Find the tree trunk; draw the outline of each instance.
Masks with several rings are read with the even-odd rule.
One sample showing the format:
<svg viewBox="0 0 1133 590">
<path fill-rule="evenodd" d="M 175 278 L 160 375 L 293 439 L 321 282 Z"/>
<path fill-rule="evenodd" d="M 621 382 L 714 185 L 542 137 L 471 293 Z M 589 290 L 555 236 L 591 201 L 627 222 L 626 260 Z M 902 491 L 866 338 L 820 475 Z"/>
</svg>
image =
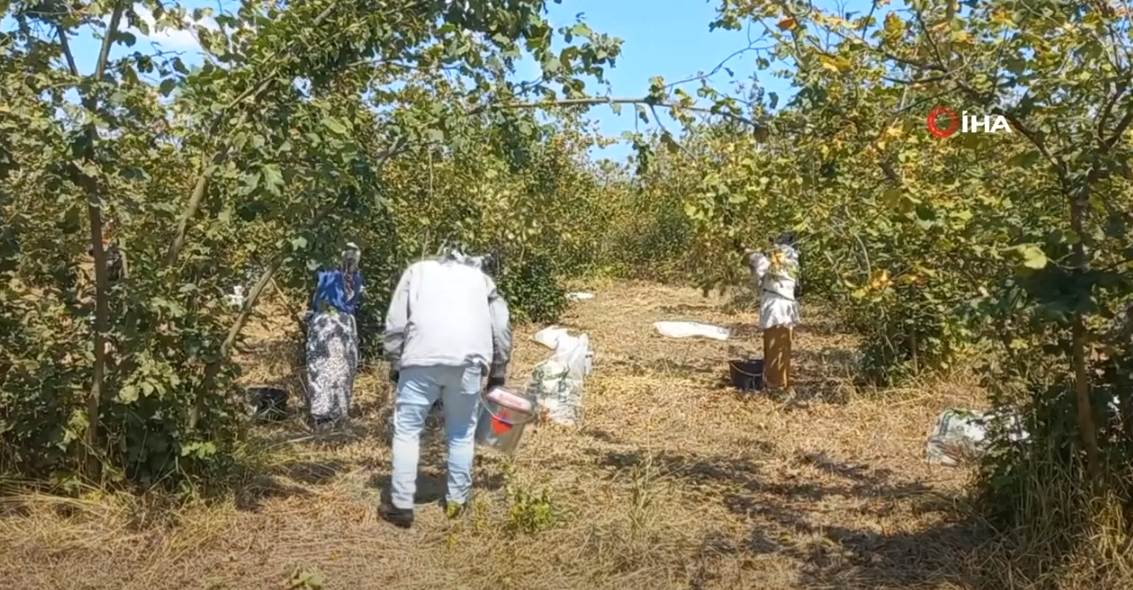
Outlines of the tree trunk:
<svg viewBox="0 0 1133 590">
<path fill-rule="evenodd" d="M 108 266 L 103 241 L 103 224 L 101 191 L 98 180 L 77 167 L 71 166 L 72 180 L 86 192 L 95 280 L 94 355 L 91 387 L 87 396 L 86 415 L 88 423 L 80 456 L 84 474 L 91 483 L 98 483 L 101 474 L 96 450 L 98 446 L 102 396 L 107 363 L 108 301 L 109 293 Z M 109 52 L 126 7 L 125 3 L 119 0 L 114 5 L 101 45 L 93 80 L 103 81 L 109 59 Z M 95 162 L 95 144 L 99 135 L 93 123 L 88 123 L 75 156 L 88 163 Z M 80 75 L 64 29 L 59 28 L 58 33 L 61 47 L 71 73 L 77 79 Z M 97 115 L 98 97 L 88 92 L 82 98 L 83 107 L 92 119 Z"/>
<path fill-rule="evenodd" d="M 108 301 L 108 271 L 105 251 L 102 243 L 103 223 L 98 193 L 97 182 L 86 181 L 88 193 L 88 214 L 91 228 L 92 250 L 94 261 L 95 289 L 94 356 L 91 387 L 87 397 L 86 412 L 88 424 L 84 439 L 83 462 L 84 474 L 92 484 L 100 479 L 100 468 L 95 450 L 98 446 L 101 405 L 106 368 L 106 348 L 109 310 Z"/>
<path fill-rule="evenodd" d="M 1090 343 L 1084 317 L 1079 304 L 1073 313 L 1072 322 L 1071 364 L 1074 377 L 1075 394 L 1077 410 L 1077 420 L 1081 442 L 1086 455 L 1087 472 L 1092 483 L 1096 488 L 1100 483 L 1100 455 L 1097 439 L 1097 429 L 1093 414 L 1090 395 L 1091 389 L 1089 380 L 1088 359 Z M 1087 264 L 1086 252 L 1083 240 L 1083 222 L 1087 200 L 1084 194 L 1071 195 L 1070 206 L 1071 228 L 1078 238 L 1072 248 L 1072 264 L 1077 272 L 1083 272 Z"/>
</svg>

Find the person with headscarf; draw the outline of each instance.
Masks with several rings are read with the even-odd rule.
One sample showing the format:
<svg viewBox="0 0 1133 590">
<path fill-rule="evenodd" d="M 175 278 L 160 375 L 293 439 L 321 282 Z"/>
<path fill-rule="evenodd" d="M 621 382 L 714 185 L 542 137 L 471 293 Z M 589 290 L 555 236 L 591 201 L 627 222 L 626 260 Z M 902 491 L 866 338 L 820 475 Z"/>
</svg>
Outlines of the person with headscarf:
<svg viewBox="0 0 1133 590">
<path fill-rule="evenodd" d="M 360 249 L 350 242 L 344 250 L 339 268 L 319 272 L 307 317 L 306 362 L 310 419 L 316 429 L 340 423 L 348 417 L 359 356 L 357 327 L 354 315 L 360 303 L 363 289 L 362 277 L 359 271 Z"/>
<path fill-rule="evenodd" d="M 444 428 L 447 445 L 447 513 L 452 518 L 462 513 L 470 495 L 475 432 L 483 380 L 487 376 L 487 390 L 504 385 L 512 342 L 507 303 L 499 294 L 494 279 L 484 272 L 484 260 L 466 256 L 457 250 L 449 250 L 437 258 L 416 262 L 403 273 L 393 294 L 385 322 L 383 345 L 390 368 L 390 380 L 396 385 L 390 498 L 379 507 L 380 517 L 404 529 L 413 525 L 420 439 L 429 411 L 438 400 L 442 400 Z"/>
<path fill-rule="evenodd" d="M 788 390 L 790 386 L 789 379 L 793 329 L 799 323 L 799 310 L 795 292 L 799 270 L 798 253 L 792 232 L 771 241 L 769 251 L 764 253 L 747 250 L 744 259 L 751 272 L 753 284 L 760 298 L 760 327 L 763 333 L 764 360 L 763 381 L 766 388 L 774 390 Z"/>
</svg>

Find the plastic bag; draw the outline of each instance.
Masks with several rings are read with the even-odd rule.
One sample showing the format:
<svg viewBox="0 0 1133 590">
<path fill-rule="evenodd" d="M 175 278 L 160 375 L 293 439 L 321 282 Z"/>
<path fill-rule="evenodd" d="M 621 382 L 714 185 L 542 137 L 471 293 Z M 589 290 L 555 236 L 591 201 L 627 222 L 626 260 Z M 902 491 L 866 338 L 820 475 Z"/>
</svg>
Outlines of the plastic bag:
<svg viewBox="0 0 1133 590">
<path fill-rule="evenodd" d="M 983 413 L 951 409 L 944 412 L 939 416 L 926 444 L 926 455 L 930 463 L 954 466 L 981 455 L 986 437 Z"/>
<path fill-rule="evenodd" d="M 582 420 L 583 384 L 588 369 L 589 337 L 584 334 L 571 341 L 567 341 L 567 345 L 560 344 L 552 356 L 535 367 L 528 387 L 530 395 L 539 400 L 541 408 L 545 410 L 547 418 L 554 423 L 569 426 L 575 426 Z"/>
<path fill-rule="evenodd" d="M 1018 416 L 999 413 L 986 413 L 967 410 L 949 409 L 939 416 L 926 444 L 926 457 L 930 463 L 952 466 L 978 458 L 986 452 L 988 442 L 987 425 L 993 421 L 1008 429 L 1006 433 L 1009 440 L 1017 442 L 1028 439 L 1028 433 L 1023 430 Z"/>
<path fill-rule="evenodd" d="M 559 340 L 568 334 L 568 329 L 557 326 L 550 326 L 535 333 L 532 337 L 533 340 L 553 350 L 557 349 Z"/>
<path fill-rule="evenodd" d="M 246 295 L 244 291 L 244 287 L 240 285 L 233 286 L 233 293 L 225 295 L 229 305 L 233 307 L 242 307 L 246 299 Z"/>
<path fill-rule="evenodd" d="M 568 351 L 572 350 L 579 346 L 586 346 L 586 357 L 584 364 L 583 377 L 589 376 L 592 368 L 593 354 L 589 347 L 588 341 L 583 344 L 580 339 L 586 335 L 576 336 L 569 335 L 567 329 L 557 326 L 550 326 L 535 333 L 531 339 L 557 352 L 561 350 Z"/>
</svg>

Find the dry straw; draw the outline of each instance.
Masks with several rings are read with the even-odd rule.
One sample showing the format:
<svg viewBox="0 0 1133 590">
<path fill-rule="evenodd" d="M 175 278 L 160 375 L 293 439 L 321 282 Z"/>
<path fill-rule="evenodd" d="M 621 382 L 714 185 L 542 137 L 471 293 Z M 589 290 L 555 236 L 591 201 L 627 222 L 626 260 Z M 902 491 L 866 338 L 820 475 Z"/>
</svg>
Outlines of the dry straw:
<svg viewBox="0 0 1133 590">
<path fill-rule="evenodd" d="M 485 451 L 477 460 L 475 509 L 463 521 L 449 522 L 435 502 L 420 507 L 417 528 L 403 532 L 377 520 L 374 511 L 389 474 L 388 390 L 381 367 L 373 367 L 357 381 L 357 414 L 348 433 L 312 438 L 295 420 L 257 430 L 249 470 L 239 490 L 226 501 L 172 508 L 148 506 L 133 498 L 92 496 L 84 501 L 25 494 L 7 496 L 0 508 L 0 577 L 15 589 L 268 589 L 320 578 L 325 588 L 596 590 L 623 588 L 686 589 L 965 588 L 973 549 L 983 541 L 979 527 L 966 520 L 957 500 L 968 473 L 927 465 L 923 459 L 924 438 L 937 412 L 955 404 L 970 405 L 979 394 L 968 387 L 935 384 L 885 397 L 862 395 L 849 384 L 851 339 L 838 331 L 818 310 L 804 307 L 805 326 L 798 333 L 793 370 L 797 393 L 810 401 L 804 408 L 754 395 L 741 396 L 726 386 L 728 359 L 760 349 L 754 314 L 724 298 L 702 298 L 697 291 L 642 283 L 601 285 L 594 299 L 575 304 L 564 325 L 589 333 L 596 352 L 594 374 L 587 384 L 584 424 L 576 430 L 543 425 L 528 434 L 512 463 Z M 251 342 L 242 356 L 249 382 L 286 382 L 295 388 L 293 322 L 280 304 L 251 328 Z M 654 321 L 686 319 L 728 326 L 737 337 L 729 343 L 664 339 L 653 332 Z M 424 445 L 419 495 L 424 502 L 443 495 L 443 443 L 435 427 Z M 520 329 L 512 375 L 518 383 L 548 351 L 528 339 L 535 327 Z"/>
</svg>

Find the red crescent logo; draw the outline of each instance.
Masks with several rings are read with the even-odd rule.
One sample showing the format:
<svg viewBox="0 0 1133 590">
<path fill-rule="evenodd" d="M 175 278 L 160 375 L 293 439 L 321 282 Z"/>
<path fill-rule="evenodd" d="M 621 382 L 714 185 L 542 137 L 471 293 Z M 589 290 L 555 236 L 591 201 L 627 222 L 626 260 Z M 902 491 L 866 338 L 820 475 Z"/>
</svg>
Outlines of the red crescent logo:
<svg viewBox="0 0 1133 590">
<path fill-rule="evenodd" d="M 929 113 L 927 119 L 927 127 L 930 133 L 936 137 L 941 138 L 946 138 L 954 134 L 960 128 L 960 118 L 951 108 L 944 106 L 935 106 Z M 938 120 L 942 115 L 948 119 L 948 126 L 943 128 L 938 125 Z"/>
</svg>

